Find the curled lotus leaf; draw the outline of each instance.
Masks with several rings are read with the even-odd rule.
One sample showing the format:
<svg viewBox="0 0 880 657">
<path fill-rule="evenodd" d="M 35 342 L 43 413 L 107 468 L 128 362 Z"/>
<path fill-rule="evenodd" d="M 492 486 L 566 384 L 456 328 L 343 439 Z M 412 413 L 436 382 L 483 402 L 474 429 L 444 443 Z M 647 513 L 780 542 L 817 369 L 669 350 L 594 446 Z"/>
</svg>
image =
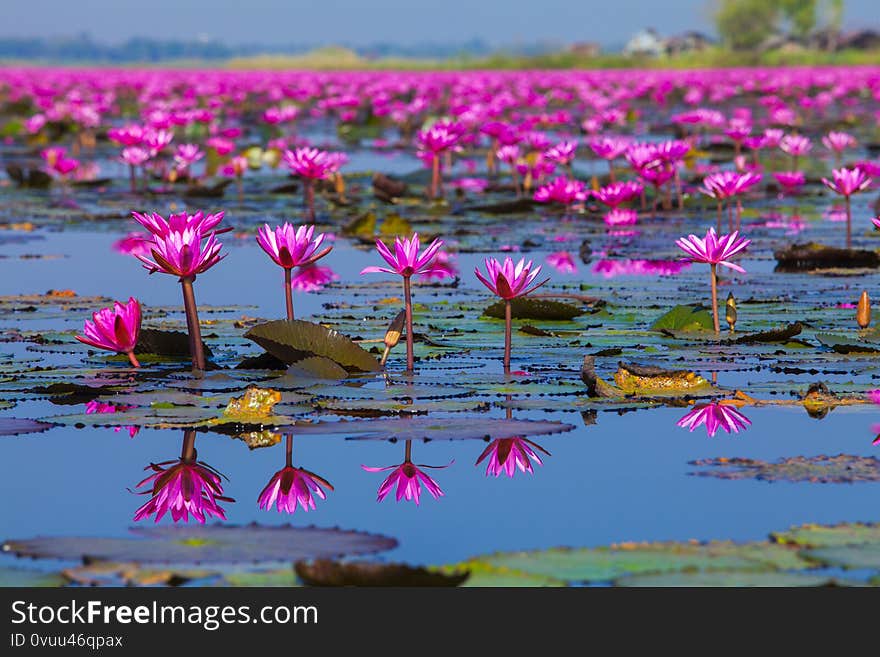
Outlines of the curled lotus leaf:
<svg viewBox="0 0 880 657">
<path fill-rule="evenodd" d="M 315 323 L 301 320 L 277 320 L 253 326 L 244 336 L 257 343 L 268 352 L 287 364 L 292 365 L 309 357 L 320 356 L 330 359 L 349 371 L 372 372 L 381 370 L 378 360 L 342 333 Z"/>
<path fill-rule="evenodd" d="M 215 524 L 200 526 L 159 526 L 130 528 L 133 536 L 108 538 L 92 537 L 41 537 L 3 542 L 3 552 L 39 559 L 78 560 L 84 559 L 122 562 L 200 564 L 233 563 L 292 562 L 303 559 L 329 558 L 378 552 L 390 549 L 398 545 L 395 539 L 379 535 L 333 528 L 247 525 L 241 526 Z"/>
</svg>

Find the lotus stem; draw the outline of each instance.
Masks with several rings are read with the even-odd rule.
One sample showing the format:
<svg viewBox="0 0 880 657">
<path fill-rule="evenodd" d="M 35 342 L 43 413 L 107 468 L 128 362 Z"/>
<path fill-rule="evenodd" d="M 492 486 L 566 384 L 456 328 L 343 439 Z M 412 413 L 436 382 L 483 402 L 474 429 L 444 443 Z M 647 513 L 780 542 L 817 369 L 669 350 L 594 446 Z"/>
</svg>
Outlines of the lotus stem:
<svg viewBox="0 0 880 657">
<path fill-rule="evenodd" d="M 410 463 L 412 458 L 411 455 L 411 451 L 412 441 L 410 440 L 406 440 L 405 445 L 405 462 Z"/>
<path fill-rule="evenodd" d="M 181 279 L 184 301 L 184 306 L 187 322 L 192 360 L 193 368 L 200 371 L 205 371 L 205 363 L 204 354 L 196 303 L 192 284 L 194 279 L 189 277 Z"/>
<path fill-rule="evenodd" d="M 293 434 L 289 433 L 286 436 L 286 449 L 285 453 L 286 457 L 286 467 L 292 467 L 293 436 Z"/>
<path fill-rule="evenodd" d="M 710 264 L 711 288 L 712 306 L 714 331 L 717 337 L 720 333 L 720 328 L 718 311 L 717 292 L 717 264 Z"/>
<path fill-rule="evenodd" d="M 721 234 L 722 228 L 723 201 L 719 199 L 717 207 L 717 225 L 716 229 L 719 235 Z"/>
<path fill-rule="evenodd" d="M 286 306 L 287 321 L 291 321 L 294 320 L 294 314 L 292 294 L 292 272 L 291 268 L 284 268 L 284 282 Z"/>
<path fill-rule="evenodd" d="M 405 318 L 406 344 L 406 372 L 411 375 L 414 371 L 414 346 L 413 323 L 411 293 L 411 276 L 404 276 Z"/>
<path fill-rule="evenodd" d="M 846 214 L 846 248 L 849 249 L 851 248 L 851 200 L 849 195 L 845 196 Z"/>
<path fill-rule="evenodd" d="M 615 173 L 613 162 L 613 158 L 608 160 L 609 174 L 610 181 L 612 184 L 616 182 Z"/>
<path fill-rule="evenodd" d="M 133 164 L 129 164 L 130 182 L 131 192 L 136 193 L 137 191 L 135 166 Z"/>
<path fill-rule="evenodd" d="M 678 210 L 681 211 L 684 209 L 683 202 L 683 193 L 681 179 L 678 168 L 676 166 L 675 171 L 674 182 L 676 191 Z"/>
<path fill-rule="evenodd" d="M 510 371 L 511 352 L 512 332 L 512 308 L 510 300 L 505 300 L 505 331 L 504 338 L 505 342 L 503 359 L 504 373 L 509 375 Z"/>
<path fill-rule="evenodd" d="M 181 461 L 189 463 L 193 462 L 197 458 L 195 446 L 196 431 L 191 429 L 184 431 L 184 438 L 181 451 Z"/>
<path fill-rule="evenodd" d="M 310 179 L 306 179 L 304 183 L 304 192 L 305 202 L 307 209 L 309 221 L 313 223 L 315 222 L 314 181 Z"/>
<path fill-rule="evenodd" d="M 432 160 L 432 174 L 430 192 L 430 199 L 436 199 L 438 195 L 440 182 L 440 162 L 439 155 L 435 153 Z"/>
<path fill-rule="evenodd" d="M 239 176 L 236 181 L 237 187 L 238 201 L 239 205 L 244 205 L 244 196 L 243 179 Z"/>
</svg>

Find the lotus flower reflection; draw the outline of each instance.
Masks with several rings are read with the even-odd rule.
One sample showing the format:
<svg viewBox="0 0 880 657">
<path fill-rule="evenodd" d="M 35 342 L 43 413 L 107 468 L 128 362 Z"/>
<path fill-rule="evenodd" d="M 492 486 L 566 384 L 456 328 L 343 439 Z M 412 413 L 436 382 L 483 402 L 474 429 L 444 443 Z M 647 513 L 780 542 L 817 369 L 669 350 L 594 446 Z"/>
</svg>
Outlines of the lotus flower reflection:
<svg viewBox="0 0 880 657">
<path fill-rule="evenodd" d="M 737 433 L 741 430 L 745 430 L 751 425 L 751 421 L 736 408 L 723 402 L 713 402 L 708 404 L 697 405 L 677 422 L 677 426 L 689 429 L 692 433 L 697 427 L 705 425 L 708 437 L 714 437 L 720 428 L 727 433 Z"/>
<path fill-rule="evenodd" d="M 436 481 L 424 472 L 422 468 L 442 469 L 449 467 L 452 463 L 442 466 L 415 465 L 411 459 L 412 440 L 407 440 L 405 448 L 405 459 L 402 464 L 383 467 L 374 467 L 362 465 L 362 469 L 368 472 L 382 472 L 390 470 L 392 471 L 380 485 L 377 494 L 377 501 L 381 502 L 396 488 L 395 497 L 398 502 L 404 499 L 420 504 L 421 490 L 423 486 L 435 500 L 445 495 Z"/>
</svg>

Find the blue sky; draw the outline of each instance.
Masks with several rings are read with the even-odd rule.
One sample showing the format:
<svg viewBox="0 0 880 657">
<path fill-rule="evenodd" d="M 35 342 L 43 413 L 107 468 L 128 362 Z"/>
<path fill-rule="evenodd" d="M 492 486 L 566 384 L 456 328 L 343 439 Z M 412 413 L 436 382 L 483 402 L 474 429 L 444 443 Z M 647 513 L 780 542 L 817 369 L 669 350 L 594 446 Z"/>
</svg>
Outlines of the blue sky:
<svg viewBox="0 0 880 657">
<path fill-rule="evenodd" d="M 100 41 L 118 42 L 133 36 L 176 39 L 211 37 L 235 43 L 300 44 L 323 44 L 343 42 L 359 45 L 384 41 L 405 44 L 428 41 L 455 43 L 478 37 L 496 45 L 543 41 L 596 41 L 605 45 L 620 44 L 640 28 L 651 26 L 666 34 L 692 29 L 711 32 L 712 0 L 494 0 L 249 0 L 3 0 L 1 36 L 58 36 L 87 32 Z M 846 0 L 846 25 L 852 27 L 880 27 L 876 0 Z"/>
</svg>

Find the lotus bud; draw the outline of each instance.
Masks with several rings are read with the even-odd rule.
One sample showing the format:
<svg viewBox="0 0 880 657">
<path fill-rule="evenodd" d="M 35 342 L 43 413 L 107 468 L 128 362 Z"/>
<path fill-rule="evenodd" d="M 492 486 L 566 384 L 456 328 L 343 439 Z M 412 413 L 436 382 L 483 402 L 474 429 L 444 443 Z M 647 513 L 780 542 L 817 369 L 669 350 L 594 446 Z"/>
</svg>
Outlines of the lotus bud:
<svg viewBox="0 0 880 657">
<path fill-rule="evenodd" d="M 737 319 L 736 300 L 732 293 L 729 293 L 726 302 L 726 311 L 725 318 L 729 326 L 731 332 L 735 331 L 735 326 Z"/>
<path fill-rule="evenodd" d="M 863 290 L 858 302 L 856 318 L 858 324 L 861 329 L 865 329 L 870 325 L 871 317 L 871 305 L 869 296 L 867 292 Z"/>
<path fill-rule="evenodd" d="M 384 339 L 385 349 L 380 362 L 382 366 L 384 366 L 392 348 L 396 346 L 400 340 L 405 321 L 406 312 L 402 309 L 393 320 L 387 330 Z"/>
</svg>

